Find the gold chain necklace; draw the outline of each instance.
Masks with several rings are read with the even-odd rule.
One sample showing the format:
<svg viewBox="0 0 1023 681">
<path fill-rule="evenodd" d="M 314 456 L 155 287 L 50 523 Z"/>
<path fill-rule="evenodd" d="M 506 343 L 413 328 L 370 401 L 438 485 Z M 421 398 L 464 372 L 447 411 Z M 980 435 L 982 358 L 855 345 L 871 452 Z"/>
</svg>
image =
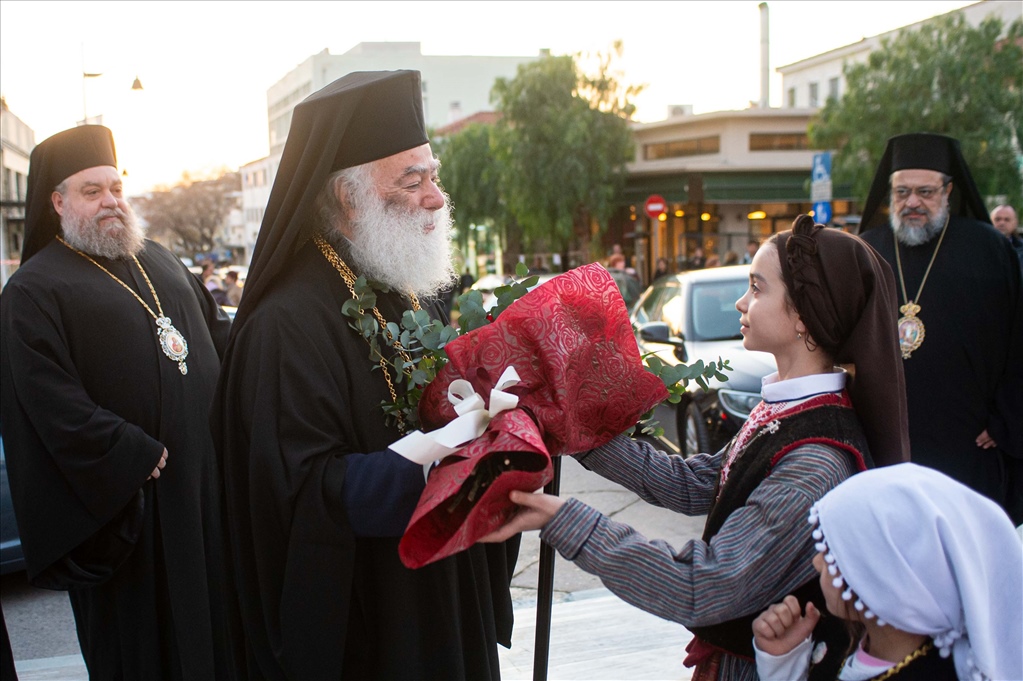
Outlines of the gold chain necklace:
<svg viewBox="0 0 1023 681">
<path fill-rule="evenodd" d="M 150 290 L 157 306 L 158 314 L 132 289 L 89 255 L 67 243 L 59 234 L 56 239 L 68 248 L 89 261 L 108 275 L 132 295 L 154 319 L 158 328 L 158 338 L 162 351 L 172 361 L 177 362 L 179 370 L 182 375 L 186 375 L 188 370 L 185 360 L 188 354 L 187 342 L 182 334 L 173 325 L 169 317 L 164 314 L 160 300 L 147 274 L 137 258 L 132 256 L 133 260 L 140 271 Z"/>
<path fill-rule="evenodd" d="M 338 271 L 352 295 L 353 299 L 358 300 L 355 289 L 356 277 L 354 273 L 335 250 L 321 235 L 317 235 L 314 240 L 319 249 L 330 264 Z M 386 321 L 375 305 L 371 311 L 378 323 L 384 336 L 407 366 L 412 363 L 411 357 L 401 343 L 399 338 L 394 337 L 388 329 Z M 379 364 L 385 378 L 392 403 L 397 403 L 397 393 L 390 375 L 386 358 L 381 354 Z M 404 433 L 406 428 L 404 417 L 400 411 L 395 411 L 395 415 L 399 431 Z M 421 309 L 417 296 L 409 291 L 408 296 L 411 302 L 413 310 L 417 311 Z"/>
<path fill-rule="evenodd" d="M 901 661 L 882 674 L 871 678 L 869 681 L 883 681 L 896 675 L 904 668 L 918 658 L 924 656 L 933 648 L 933 644 L 929 641 L 925 641 L 922 645 L 912 652 Z"/>
<path fill-rule="evenodd" d="M 917 350 L 922 345 L 925 334 L 925 328 L 923 322 L 917 316 L 921 310 L 919 303 L 925 283 L 938 253 L 949 224 L 950 214 L 946 216 L 946 221 L 933 254 L 924 274 L 916 295 L 914 299 L 909 299 L 907 292 L 901 263 L 898 239 L 894 234 L 896 261 L 903 297 L 907 302 L 898 309 L 903 315 L 898 321 L 899 341 L 903 359 L 909 359 L 913 351 Z"/>
</svg>

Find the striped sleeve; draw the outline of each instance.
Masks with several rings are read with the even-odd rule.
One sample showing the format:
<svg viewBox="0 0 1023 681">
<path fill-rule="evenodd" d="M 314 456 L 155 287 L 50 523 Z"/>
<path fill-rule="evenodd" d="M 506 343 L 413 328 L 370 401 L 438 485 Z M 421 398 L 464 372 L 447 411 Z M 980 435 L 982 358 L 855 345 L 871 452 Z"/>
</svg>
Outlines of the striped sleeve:
<svg viewBox="0 0 1023 681">
<path fill-rule="evenodd" d="M 626 436 L 619 436 L 607 444 L 576 458 L 587 468 L 635 493 L 648 503 L 687 515 L 700 515 L 708 512 L 713 496 L 723 452 L 713 455 L 703 454 L 686 459 L 679 455 L 670 455 L 645 442 L 634 440 Z"/>
<path fill-rule="evenodd" d="M 709 544 L 693 539 L 677 551 L 665 541 L 648 539 L 626 524 L 615 522 L 577 500 L 570 499 L 543 529 L 540 537 L 584 570 L 600 577 L 606 587 L 628 603 L 661 617 L 690 627 L 712 624 L 759 611 L 785 596 L 816 574 L 811 564 L 814 551 L 807 515 L 811 505 L 854 471 L 853 465 L 844 454 L 832 447 L 817 444 L 798 447 L 784 457 L 750 497 L 745 505 L 733 513 Z"/>
</svg>

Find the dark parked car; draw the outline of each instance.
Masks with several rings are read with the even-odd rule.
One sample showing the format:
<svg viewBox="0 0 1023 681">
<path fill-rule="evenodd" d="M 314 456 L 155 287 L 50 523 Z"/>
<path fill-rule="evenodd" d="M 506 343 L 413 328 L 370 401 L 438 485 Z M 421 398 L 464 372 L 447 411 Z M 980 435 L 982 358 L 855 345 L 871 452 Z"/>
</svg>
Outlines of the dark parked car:
<svg viewBox="0 0 1023 681">
<path fill-rule="evenodd" d="M 0 574 L 4 575 L 24 568 L 24 560 L 12 503 L 2 439 L 0 437 Z"/>
<path fill-rule="evenodd" d="M 643 293 L 631 315 L 641 354 L 654 352 L 667 363 L 728 360 L 732 370 L 725 372 L 727 382 L 710 381 L 708 391 L 693 383 L 675 409 L 679 450 L 686 456 L 702 452 L 716 452 L 733 437 L 760 399 L 761 379 L 776 370 L 774 357 L 767 353 L 744 350 L 740 330 L 740 314 L 734 306 L 749 286 L 749 265 L 690 271 L 660 278 Z"/>
</svg>

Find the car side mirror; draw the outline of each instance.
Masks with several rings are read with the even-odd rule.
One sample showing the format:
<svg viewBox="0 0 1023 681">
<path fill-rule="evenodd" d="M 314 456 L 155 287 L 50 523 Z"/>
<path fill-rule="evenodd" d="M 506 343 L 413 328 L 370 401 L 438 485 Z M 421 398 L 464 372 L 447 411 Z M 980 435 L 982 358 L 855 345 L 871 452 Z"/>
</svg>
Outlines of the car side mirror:
<svg viewBox="0 0 1023 681">
<path fill-rule="evenodd" d="M 639 331 L 640 337 L 643 341 L 666 344 L 674 346 L 674 354 L 680 361 L 687 362 L 687 354 L 684 341 L 684 337 L 677 335 L 673 335 L 669 325 L 663 322 L 649 322 L 639 326 Z"/>
</svg>

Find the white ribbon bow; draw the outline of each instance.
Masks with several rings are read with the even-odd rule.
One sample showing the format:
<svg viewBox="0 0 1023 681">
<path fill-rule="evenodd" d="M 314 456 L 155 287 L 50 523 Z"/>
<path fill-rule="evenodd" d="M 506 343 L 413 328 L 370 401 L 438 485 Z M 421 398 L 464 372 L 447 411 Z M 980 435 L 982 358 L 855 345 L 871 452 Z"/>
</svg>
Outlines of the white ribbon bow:
<svg viewBox="0 0 1023 681">
<path fill-rule="evenodd" d="M 459 416 L 440 429 L 427 433 L 416 430 L 391 445 L 390 449 L 413 462 L 425 465 L 427 472 L 433 463 L 456 451 L 484 433 L 492 418 L 501 412 L 516 408 L 518 404 L 518 397 L 503 391 L 520 383 L 520 378 L 513 366 L 507 366 L 490 395 L 490 406 L 488 410 L 481 396 L 476 393 L 469 381 L 463 379 L 453 380 L 448 389 L 448 398 Z"/>
</svg>

